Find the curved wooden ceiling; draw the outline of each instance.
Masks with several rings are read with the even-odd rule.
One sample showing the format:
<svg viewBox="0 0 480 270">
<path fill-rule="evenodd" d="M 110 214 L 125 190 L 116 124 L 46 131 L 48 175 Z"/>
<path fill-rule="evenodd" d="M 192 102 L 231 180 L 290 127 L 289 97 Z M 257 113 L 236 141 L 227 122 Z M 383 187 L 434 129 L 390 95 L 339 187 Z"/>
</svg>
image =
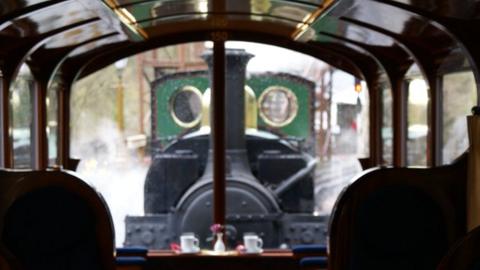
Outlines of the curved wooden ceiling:
<svg viewBox="0 0 480 270">
<path fill-rule="evenodd" d="M 478 68 L 480 61 L 479 39 L 480 35 L 480 2 L 476 0 L 0 0 L 0 116 L 0 165 L 9 168 L 12 164 L 9 117 L 9 88 L 21 65 L 27 62 L 35 78 L 34 105 L 38 110 L 34 120 L 35 169 L 46 168 L 46 162 L 45 105 L 46 88 L 54 76 L 61 78 L 63 103 L 60 149 L 61 163 L 69 168 L 68 105 L 68 91 L 73 82 L 122 58 L 161 46 L 192 41 L 211 40 L 217 38 L 260 42 L 289 48 L 309 54 L 366 80 L 373 102 L 379 105 L 379 78 L 386 78 L 390 83 L 395 102 L 393 106 L 394 130 L 394 165 L 404 166 L 406 133 L 403 124 L 404 113 L 400 102 L 405 94 L 402 87 L 404 76 L 415 63 L 429 84 L 431 101 L 429 112 L 429 123 L 431 130 L 437 131 L 440 124 L 437 78 L 442 73 L 473 69 L 479 90 L 480 82 Z M 372 106 L 371 141 L 380 142 L 381 119 L 378 106 Z M 441 144 L 437 132 L 431 132 L 429 139 L 431 165 L 436 165 Z M 380 165 L 381 152 L 379 143 L 372 143 L 371 159 Z"/>
<path fill-rule="evenodd" d="M 160 46 L 190 41 L 211 39 L 214 32 L 228 33 L 230 39 L 257 41 L 287 47 L 310 54 L 358 76 L 376 76 L 387 73 L 390 77 L 398 73 L 404 73 L 415 61 L 427 75 L 432 70 L 441 71 L 448 59 L 448 70 L 461 69 L 470 66 L 475 70 L 480 58 L 480 50 L 474 50 L 479 30 L 480 4 L 474 0 L 285 0 L 254 0 L 248 1 L 224 0 L 2 0 L 0 4 L 0 69 L 4 78 L 12 78 L 22 63 L 27 61 L 37 78 L 48 80 L 58 71 L 71 80 L 85 76 L 121 58 Z"/>
</svg>

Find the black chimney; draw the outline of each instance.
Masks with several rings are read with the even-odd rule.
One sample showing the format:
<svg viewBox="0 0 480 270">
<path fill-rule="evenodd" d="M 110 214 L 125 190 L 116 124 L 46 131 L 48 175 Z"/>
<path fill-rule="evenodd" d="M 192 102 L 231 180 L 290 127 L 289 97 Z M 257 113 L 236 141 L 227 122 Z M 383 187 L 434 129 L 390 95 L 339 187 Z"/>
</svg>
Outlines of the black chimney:
<svg viewBox="0 0 480 270">
<path fill-rule="evenodd" d="M 248 164 L 246 149 L 245 134 L 245 87 L 246 67 L 249 60 L 254 56 L 242 49 L 226 49 L 225 58 L 226 56 L 225 93 L 225 114 L 226 156 L 226 169 L 227 179 L 233 177 L 248 180 L 255 180 L 255 177 L 251 174 L 251 170 Z M 212 51 L 208 51 L 202 56 L 209 66 L 209 75 L 212 81 L 213 75 L 213 55 Z M 211 177 L 212 171 L 212 164 L 211 153 L 209 153 L 209 157 L 203 178 Z"/>
</svg>

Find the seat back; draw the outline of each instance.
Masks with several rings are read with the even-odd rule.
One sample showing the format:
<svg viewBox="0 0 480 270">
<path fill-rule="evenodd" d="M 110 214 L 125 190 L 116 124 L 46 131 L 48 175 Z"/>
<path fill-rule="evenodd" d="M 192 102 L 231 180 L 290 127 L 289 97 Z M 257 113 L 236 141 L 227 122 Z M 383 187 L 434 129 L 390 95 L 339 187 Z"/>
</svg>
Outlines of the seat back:
<svg viewBox="0 0 480 270">
<path fill-rule="evenodd" d="M 477 227 L 460 240 L 453 246 L 445 257 L 441 261 L 437 269 L 438 270 L 448 270 L 452 269 L 459 270 L 480 270 L 480 227 Z"/>
<path fill-rule="evenodd" d="M 329 232 L 329 269 L 369 270 L 382 269 L 412 269 L 433 270 L 454 241 L 465 234 L 465 205 L 466 157 L 462 157 L 455 163 L 448 166 L 429 169 L 397 168 L 380 168 L 367 171 L 343 192 L 337 201 L 332 214 Z"/>
<path fill-rule="evenodd" d="M 3 199 L 8 205 L 1 210 L 1 241 L 7 250 L 17 258 L 24 270 L 62 270 L 89 269 L 93 270 L 114 269 L 113 251 L 113 229 L 110 215 L 103 201 L 95 191 L 82 181 L 74 176 L 64 172 L 52 171 L 50 172 L 0 172 L 0 181 L 6 181 L 11 183 L 7 191 L 2 192 Z"/>
<path fill-rule="evenodd" d="M 5 270 L 12 270 L 14 269 L 12 265 L 10 263 L 3 255 L 4 254 L 0 254 L 0 269 Z"/>
<path fill-rule="evenodd" d="M 3 270 L 19 270 L 21 269 L 16 258 L 15 258 L 0 245 L 0 269 Z"/>
</svg>

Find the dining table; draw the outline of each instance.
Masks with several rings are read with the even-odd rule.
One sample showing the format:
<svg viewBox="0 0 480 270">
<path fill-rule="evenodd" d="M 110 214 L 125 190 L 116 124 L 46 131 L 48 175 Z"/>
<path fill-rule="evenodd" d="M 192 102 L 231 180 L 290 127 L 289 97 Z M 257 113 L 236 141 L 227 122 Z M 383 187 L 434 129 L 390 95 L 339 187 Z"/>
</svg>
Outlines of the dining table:
<svg viewBox="0 0 480 270">
<path fill-rule="evenodd" d="M 300 269 L 299 264 L 299 257 L 294 255 L 291 250 L 271 249 L 266 249 L 259 253 L 250 254 L 235 251 L 218 252 L 207 250 L 201 250 L 200 252 L 192 254 L 184 254 L 168 250 L 155 250 L 147 252 L 147 263 L 145 269 L 172 270 L 271 270 L 275 269 L 290 270 L 295 270 Z"/>
</svg>

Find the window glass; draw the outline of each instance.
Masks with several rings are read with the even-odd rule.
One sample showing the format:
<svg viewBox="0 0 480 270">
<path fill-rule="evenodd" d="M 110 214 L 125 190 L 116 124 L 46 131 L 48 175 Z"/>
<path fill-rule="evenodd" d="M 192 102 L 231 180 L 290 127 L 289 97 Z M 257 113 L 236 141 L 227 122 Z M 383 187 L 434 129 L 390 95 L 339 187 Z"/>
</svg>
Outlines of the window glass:
<svg viewBox="0 0 480 270">
<path fill-rule="evenodd" d="M 296 117 L 298 110 L 298 104 L 296 95 L 289 89 L 279 86 L 272 86 L 265 90 L 259 98 L 260 115 L 262 118 L 262 120 L 270 125 L 279 127 L 287 125 Z"/>
<path fill-rule="evenodd" d="M 250 164 L 254 176 L 263 184 L 273 190 L 273 194 L 281 199 L 278 207 L 283 210 L 284 220 L 279 221 L 283 227 L 289 228 L 289 232 L 278 232 L 265 221 L 257 220 L 258 224 L 255 230 L 264 240 L 268 247 L 286 247 L 297 244 L 318 243 L 325 243 L 324 233 L 334 203 L 342 189 L 351 182 L 355 174 L 362 170 L 357 158 L 364 158 L 369 156 L 368 116 L 369 108 L 368 90 L 364 82 L 311 57 L 276 47 L 250 43 L 228 43 L 234 48 L 244 49 L 253 55 L 247 65 L 247 83 L 255 93 L 259 104 L 257 136 L 268 134 L 276 136 L 282 140 L 280 145 L 257 145 L 254 154 L 256 161 Z M 236 219 L 248 218 L 248 215 L 242 214 L 243 209 L 227 198 L 227 218 L 237 223 Z M 292 185 L 286 185 L 287 180 L 298 171 L 311 168 L 310 173 L 300 178 Z M 280 146 L 287 143 L 293 150 L 288 151 Z M 251 131 L 246 134 L 253 137 L 256 133 Z M 274 236 L 280 236 L 280 242 Z M 286 57 L 277 58 L 278 54 Z M 267 204 L 271 209 L 276 207 Z"/>
<path fill-rule="evenodd" d="M 171 114 L 176 124 L 182 127 L 193 127 L 197 125 L 201 119 L 202 113 L 202 94 L 200 90 L 195 87 L 191 86 L 186 86 L 176 90 L 172 95 L 170 99 Z"/>
<path fill-rule="evenodd" d="M 200 0 L 170 0 L 168 1 L 149 1 L 132 5 L 130 5 L 125 8 L 125 12 L 128 12 L 133 19 L 138 22 L 155 19 L 156 18 L 171 18 L 175 16 L 187 14 L 200 14 L 205 13 L 209 11 L 208 1 Z"/>
<path fill-rule="evenodd" d="M 143 120 L 138 118 L 138 114 L 127 113 L 126 110 L 138 111 L 138 86 L 127 83 L 130 79 L 135 65 L 134 60 L 129 59 L 128 63 L 124 61 L 116 65 L 112 65 L 79 81 L 74 85 L 71 98 L 71 156 L 81 160 L 77 170 L 79 174 L 103 195 L 110 209 L 115 227 L 117 246 L 123 246 L 125 231 L 124 219 L 127 214 L 131 215 L 143 213 L 143 183 L 148 166 L 149 155 L 145 156 L 145 137 L 137 132 L 139 123 Z M 127 143 L 133 135 L 138 137 L 133 148 L 129 148 Z M 126 100 L 130 105 L 124 106 Z"/>
<path fill-rule="evenodd" d="M 48 88 L 47 93 L 46 105 L 47 107 L 47 128 L 48 150 L 48 158 L 50 166 L 58 164 L 57 156 L 58 136 L 58 91 L 61 91 L 59 79 L 54 79 Z"/>
<path fill-rule="evenodd" d="M 355 84 L 357 80 L 352 76 L 344 72 L 330 68 L 324 73 L 319 96 L 321 112 L 320 114 L 321 128 L 318 132 L 321 139 L 316 141 L 320 144 L 317 148 L 317 155 L 320 160 L 315 175 L 315 185 L 316 211 L 320 214 L 330 214 L 334 204 L 341 190 L 352 181 L 354 176 L 362 170 L 358 158 L 365 158 L 369 156 L 369 138 L 368 134 L 369 120 L 368 114 L 369 108 L 368 90 L 362 81 L 361 86 L 361 91 L 356 90 Z"/>
<path fill-rule="evenodd" d="M 248 13 L 266 15 L 270 15 L 268 16 L 283 18 L 300 23 L 307 17 L 316 11 L 317 7 L 316 5 L 297 2 L 280 1 L 278 0 L 262 1 L 254 0 L 249 2 L 243 1 L 227 0 L 226 6 L 228 10 L 234 13 Z"/>
<path fill-rule="evenodd" d="M 31 139 L 32 117 L 32 109 L 31 92 L 33 88 L 33 77 L 28 66 L 24 63 L 20 69 L 19 73 L 12 85 L 11 90 L 11 95 L 10 100 L 12 116 L 12 134 L 13 144 L 14 168 L 27 168 L 31 167 Z"/>
<path fill-rule="evenodd" d="M 428 87 L 424 79 L 420 77 L 412 78 L 408 83 L 408 129 L 407 152 L 407 164 L 413 166 L 427 166 L 427 148 L 428 140 L 427 142 L 428 130 L 428 108 L 429 98 Z"/>
<path fill-rule="evenodd" d="M 380 89 L 382 97 L 382 128 L 381 132 L 382 140 L 382 147 L 383 163 L 390 166 L 393 162 L 393 129 L 392 125 L 393 117 L 392 110 L 393 104 L 392 93 L 391 88 L 388 82 L 386 76 L 381 80 L 379 89 Z"/>
<path fill-rule="evenodd" d="M 148 1 L 126 6 L 122 11 L 128 20 L 134 22 L 144 28 L 170 21 L 179 22 L 189 20 L 205 20 L 211 13 L 208 1 L 174 0 L 168 1 Z M 298 2 L 290 2 L 274 0 L 272 1 L 236 1 L 230 0 L 226 2 L 226 9 L 234 15 L 227 15 L 230 19 L 237 20 L 244 20 L 267 21 L 286 24 L 294 26 L 302 22 L 317 10 L 317 6 Z"/>
<path fill-rule="evenodd" d="M 226 245 L 230 249 L 243 242 L 243 234 L 254 232 L 264 239 L 264 248 L 288 247 L 294 244 L 325 243 L 325 233 L 332 207 L 341 189 L 351 182 L 353 176 L 361 170 L 358 158 L 369 157 L 368 120 L 368 93 L 365 83 L 314 58 L 276 47 L 246 42 L 228 42 L 226 54 L 226 146 Z M 112 212 L 118 246 L 143 246 L 153 249 L 169 249 L 171 244 L 180 242 L 179 237 L 184 233 L 192 233 L 199 239 L 201 248 L 212 248 L 213 235 L 209 228 L 213 222 L 213 194 L 210 143 L 211 56 L 211 42 L 202 42 L 166 47 L 135 56 L 110 66 L 77 82 L 72 93 L 71 154 L 82 159 L 77 171 L 103 194 Z M 289 228 L 286 232 L 278 228 Z"/>
<path fill-rule="evenodd" d="M 166 224 L 168 213 L 192 182 L 198 178 L 201 170 L 206 165 L 198 163 L 192 146 L 170 147 L 174 142 L 186 135 L 195 132 L 203 132 L 203 156 L 205 160 L 208 144 L 209 127 L 201 131 L 202 122 L 204 111 L 199 105 L 208 86 L 206 65 L 201 56 L 205 49 L 203 43 L 193 43 L 154 50 L 119 61 L 77 82 L 74 86 L 71 99 L 71 152 L 73 157 L 81 159 L 78 169 L 79 174 L 103 195 L 111 211 L 115 227 L 117 246 L 144 246 L 155 249 L 168 249 L 171 242 L 178 242 L 178 234 L 176 230 L 157 235 L 151 235 Z M 193 173 L 195 178 L 189 179 L 181 173 Z M 190 166 L 187 161 L 191 161 L 197 165 Z M 186 89 L 197 89 L 193 91 L 183 91 Z"/>
<path fill-rule="evenodd" d="M 470 109 L 476 105 L 477 97 L 475 78 L 472 71 L 465 71 L 447 74 L 442 77 L 443 95 L 443 150 L 443 158 L 442 160 L 443 164 L 448 164 L 464 152 L 468 147 L 468 140 L 466 120 L 466 115 L 471 115 Z"/>
</svg>

